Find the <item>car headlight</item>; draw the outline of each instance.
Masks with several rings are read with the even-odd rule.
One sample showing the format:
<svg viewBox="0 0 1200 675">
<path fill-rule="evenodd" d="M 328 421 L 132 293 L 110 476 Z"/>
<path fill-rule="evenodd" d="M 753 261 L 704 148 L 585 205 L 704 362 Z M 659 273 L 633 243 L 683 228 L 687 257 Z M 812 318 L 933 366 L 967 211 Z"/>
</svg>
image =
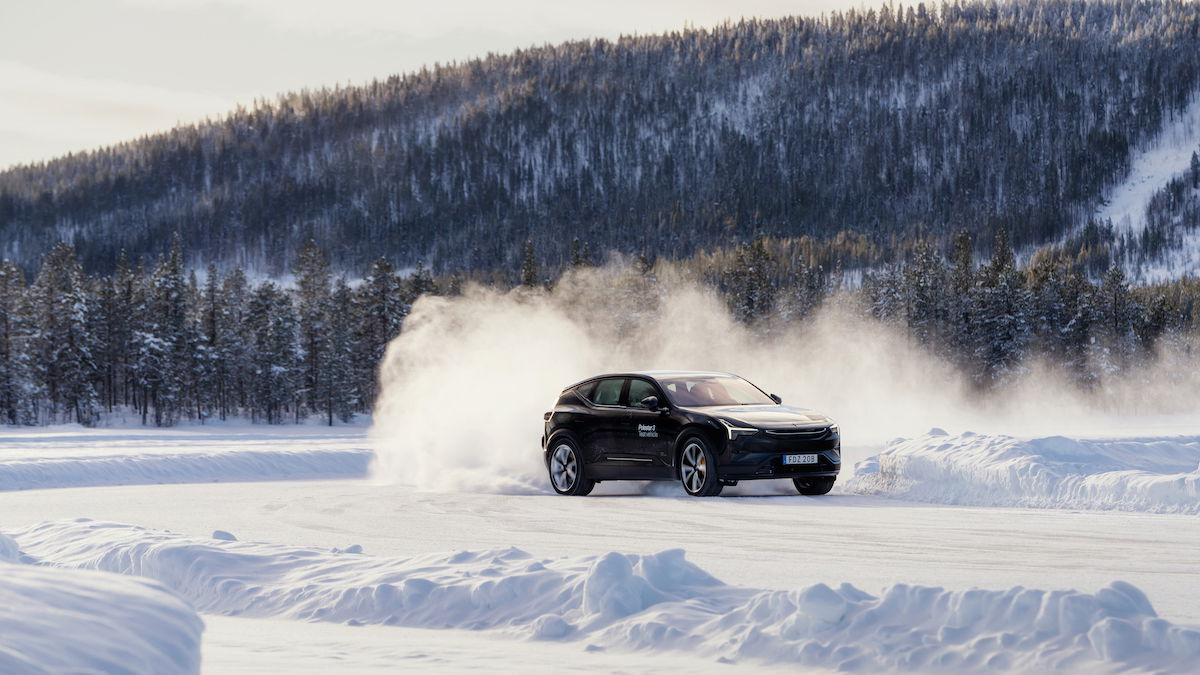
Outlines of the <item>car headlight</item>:
<svg viewBox="0 0 1200 675">
<path fill-rule="evenodd" d="M 835 435 L 840 436 L 840 425 L 836 423 L 832 423 L 829 427 L 829 432 Z"/>
<path fill-rule="evenodd" d="M 759 430 L 753 427 L 739 426 L 745 423 L 718 418 L 722 425 L 726 428 L 729 440 L 734 440 L 742 436 L 747 436 L 757 434 Z"/>
</svg>

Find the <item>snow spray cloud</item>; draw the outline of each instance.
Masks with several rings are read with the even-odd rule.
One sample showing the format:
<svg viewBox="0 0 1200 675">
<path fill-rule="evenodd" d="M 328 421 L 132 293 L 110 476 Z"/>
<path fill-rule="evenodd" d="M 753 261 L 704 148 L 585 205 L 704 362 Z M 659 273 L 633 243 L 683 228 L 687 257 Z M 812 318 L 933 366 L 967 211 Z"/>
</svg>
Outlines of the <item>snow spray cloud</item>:
<svg viewBox="0 0 1200 675">
<path fill-rule="evenodd" d="M 458 297 L 423 297 L 415 303 L 401 335 L 390 344 L 380 370 L 381 389 L 371 434 L 377 457 L 373 473 L 378 480 L 414 485 L 422 489 L 519 493 L 548 492 L 539 446 L 544 412 L 552 408 L 562 387 L 600 372 L 652 369 L 691 369 L 736 372 L 792 404 L 818 409 L 842 423 L 844 447 L 876 447 L 893 437 L 919 435 L 932 427 L 1002 433 L 1068 433 L 1091 428 L 1112 408 L 1191 406 L 1200 394 L 1200 377 L 1176 379 L 1169 389 L 1133 385 L 1088 396 L 1044 370 L 998 395 L 981 397 L 957 369 L 918 346 L 899 328 L 863 318 L 835 298 L 809 318 L 777 329 L 752 331 L 734 320 L 714 290 L 696 283 L 662 278 L 653 284 L 625 264 L 569 272 L 551 292 L 519 288 L 508 292 L 474 286 Z"/>
</svg>

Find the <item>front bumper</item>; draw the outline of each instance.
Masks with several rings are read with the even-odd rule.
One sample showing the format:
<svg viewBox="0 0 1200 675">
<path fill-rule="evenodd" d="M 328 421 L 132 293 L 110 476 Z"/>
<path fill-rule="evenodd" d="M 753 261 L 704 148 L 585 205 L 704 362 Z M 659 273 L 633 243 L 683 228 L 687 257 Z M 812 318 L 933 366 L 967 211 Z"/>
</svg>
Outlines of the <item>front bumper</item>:
<svg viewBox="0 0 1200 675">
<path fill-rule="evenodd" d="M 806 477 L 821 477 L 836 476 L 841 469 L 840 437 L 831 435 L 817 439 L 806 439 L 772 438 L 761 432 L 753 436 L 744 436 L 727 442 L 719 462 L 721 480 L 743 480 Z M 815 454 L 818 462 L 811 464 L 784 465 L 783 456 L 793 454 Z"/>
</svg>

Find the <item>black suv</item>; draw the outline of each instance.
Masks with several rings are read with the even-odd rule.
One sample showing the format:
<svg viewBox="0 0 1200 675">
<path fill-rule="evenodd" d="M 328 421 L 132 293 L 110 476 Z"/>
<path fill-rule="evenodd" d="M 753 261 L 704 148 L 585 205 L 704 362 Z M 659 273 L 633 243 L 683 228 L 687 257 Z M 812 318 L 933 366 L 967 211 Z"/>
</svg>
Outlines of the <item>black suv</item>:
<svg viewBox="0 0 1200 675">
<path fill-rule="evenodd" d="M 561 495 L 587 495 L 598 481 L 610 480 L 680 480 L 688 494 L 711 497 L 741 480 L 791 478 L 800 494 L 819 495 L 830 492 L 840 468 L 840 431 L 838 425 L 819 412 L 783 405 L 779 396 L 770 395 L 740 377 L 726 373 L 657 371 L 598 375 L 564 389 L 553 411 L 544 414 L 545 428 L 541 442 L 552 486 Z"/>
</svg>

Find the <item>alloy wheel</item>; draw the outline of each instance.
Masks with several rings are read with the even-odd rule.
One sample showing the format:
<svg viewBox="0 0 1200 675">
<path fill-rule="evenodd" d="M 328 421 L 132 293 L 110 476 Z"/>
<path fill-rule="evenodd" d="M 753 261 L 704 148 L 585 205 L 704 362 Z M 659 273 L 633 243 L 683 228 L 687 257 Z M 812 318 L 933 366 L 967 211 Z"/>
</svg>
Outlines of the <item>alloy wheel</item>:
<svg viewBox="0 0 1200 675">
<path fill-rule="evenodd" d="M 682 454 L 681 469 L 681 478 L 685 488 L 688 492 L 694 494 L 700 492 L 705 483 L 708 469 L 707 462 L 703 447 L 695 442 L 691 442 L 685 448 Z"/>
<path fill-rule="evenodd" d="M 557 446 L 552 456 L 550 471 L 556 488 L 561 491 L 568 491 L 574 486 L 578 472 L 578 465 L 574 450 L 568 445 L 564 443 Z"/>
</svg>

